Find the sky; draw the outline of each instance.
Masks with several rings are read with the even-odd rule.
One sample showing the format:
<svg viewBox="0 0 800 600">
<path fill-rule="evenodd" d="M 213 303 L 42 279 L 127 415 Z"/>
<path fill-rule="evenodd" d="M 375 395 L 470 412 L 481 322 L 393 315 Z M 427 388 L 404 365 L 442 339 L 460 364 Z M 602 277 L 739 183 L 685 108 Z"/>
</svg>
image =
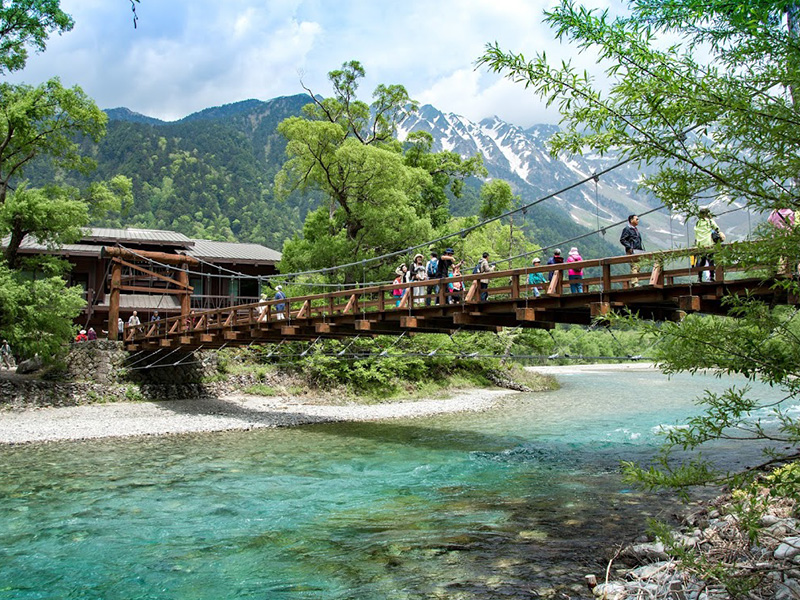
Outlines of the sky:
<svg viewBox="0 0 800 600">
<path fill-rule="evenodd" d="M 369 102 L 373 88 L 379 84 L 403 84 L 413 99 L 476 121 L 495 116 L 524 128 L 539 123 L 557 123 L 559 115 L 529 90 L 474 64 L 488 43 L 498 42 L 504 50 L 522 53 L 529 58 L 544 50 L 552 60 L 572 59 L 578 67 L 598 70 L 590 55 L 578 55 L 572 47 L 558 42 L 543 20 L 543 12 L 554 0 L 277 0 L 143 0 L 135 6 L 139 21 L 134 29 L 130 0 L 61 0 L 61 7 L 76 20 L 73 31 L 50 37 L 46 52 L 30 56 L 26 69 L 10 76 L 10 81 L 38 84 L 55 75 L 67 86 L 79 85 L 103 109 L 122 107 L 162 120 L 173 121 L 205 108 L 251 99 L 265 100 L 303 92 L 301 81 L 316 94 L 331 95 L 327 73 L 350 60 L 359 60 L 367 72 L 359 87 L 359 98 Z M 584 0 L 584 5 L 602 8 L 619 0 Z"/>
</svg>

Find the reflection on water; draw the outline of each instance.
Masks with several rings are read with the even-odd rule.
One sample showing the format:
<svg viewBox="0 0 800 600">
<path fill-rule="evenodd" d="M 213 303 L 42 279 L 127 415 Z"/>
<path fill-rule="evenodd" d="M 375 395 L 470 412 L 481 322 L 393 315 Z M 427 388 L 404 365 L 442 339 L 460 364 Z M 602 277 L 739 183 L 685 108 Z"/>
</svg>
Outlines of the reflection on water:
<svg viewBox="0 0 800 600">
<path fill-rule="evenodd" d="M 515 397 L 502 408 L 484 413 L 442 416 L 418 421 L 319 425 L 301 428 L 132 440 L 58 444 L 3 449 L 0 488 L 0 598 L 271 598 L 524 598 L 556 588 L 572 596 L 588 594 L 582 586 L 583 574 L 604 572 L 607 548 L 641 533 L 646 515 L 667 517 L 672 503 L 627 489 L 618 481 L 617 466 L 619 458 L 646 458 L 653 450 L 656 429 L 696 410 L 690 401 L 705 385 L 720 389 L 724 382 L 709 378 L 672 380 L 649 373 L 596 373 L 562 378 L 563 388 L 556 392 Z"/>
</svg>

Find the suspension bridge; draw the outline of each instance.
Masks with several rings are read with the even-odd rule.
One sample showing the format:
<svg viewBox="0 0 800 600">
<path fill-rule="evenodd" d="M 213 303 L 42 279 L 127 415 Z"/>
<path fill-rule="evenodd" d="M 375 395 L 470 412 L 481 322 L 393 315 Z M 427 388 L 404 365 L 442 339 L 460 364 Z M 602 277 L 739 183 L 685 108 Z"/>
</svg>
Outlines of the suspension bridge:
<svg viewBox="0 0 800 600">
<path fill-rule="evenodd" d="M 736 266 L 716 266 L 713 281 L 698 283 L 701 268 L 685 266 L 688 251 L 682 250 L 596 259 L 579 262 L 469 274 L 460 277 L 399 284 L 381 284 L 196 312 L 189 311 L 188 296 L 191 292 L 185 276 L 173 279 L 158 275 L 165 282 L 164 293 L 176 293 L 183 299 L 181 315 L 123 328 L 122 337 L 127 351 L 142 351 L 168 349 L 194 350 L 298 340 L 340 339 L 358 336 L 393 335 L 424 333 L 452 333 L 456 331 L 499 331 L 505 327 L 551 329 L 560 323 L 589 325 L 614 311 L 629 311 L 651 320 L 680 320 L 688 313 L 727 314 L 726 294 L 747 295 L 773 303 L 798 304 L 798 300 L 776 285 L 776 279 L 754 274 Z M 133 258 L 117 248 L 106 249 L 116 262 L 112 276 L 111 314 L 115 313 L 114 298 L 120 287 L 122 265 L 134 266 Z M 568 281 L 567 269 L 584 269 L 585 276 L 581 281 Z M 529 274 L 542 273 L 551 278 L 544 284 L 529 284 Z M 185 257 L 158 257 L 178 265 Z M 633 264 L 649 270 L 636 274 L 629 272 Z M 436 285 L 438 292 L 428 294 L 428 290 Z"/>
</svg>

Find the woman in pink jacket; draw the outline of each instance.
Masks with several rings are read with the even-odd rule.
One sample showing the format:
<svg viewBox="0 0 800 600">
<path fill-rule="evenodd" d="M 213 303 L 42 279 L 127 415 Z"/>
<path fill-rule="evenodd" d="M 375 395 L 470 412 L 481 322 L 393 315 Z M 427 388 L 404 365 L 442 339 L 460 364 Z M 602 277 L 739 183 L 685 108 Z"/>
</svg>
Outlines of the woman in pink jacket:
<svg viewBox="0 0 800 600">
<path fill-rule="evenodd" d="M 583 268 L 570 268 L 568 272 L 568 278 L 570 282 L 570 289 L 571 293 L 582 293 L 583 288 L 581 283 L 571 283 L 574 281 L 580 281 L 583 277 Z M 569 252 L 568 257 L 566 261 L 567 263 L 578 262 L 583 260 L 576 247 L 572 247 Z"/>
</svg>

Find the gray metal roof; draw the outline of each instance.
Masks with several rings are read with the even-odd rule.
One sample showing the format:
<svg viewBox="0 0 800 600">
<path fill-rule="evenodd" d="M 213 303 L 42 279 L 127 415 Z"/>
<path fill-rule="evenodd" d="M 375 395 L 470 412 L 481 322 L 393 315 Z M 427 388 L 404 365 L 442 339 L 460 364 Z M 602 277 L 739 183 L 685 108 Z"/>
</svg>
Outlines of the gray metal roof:
<svg viewBox="0 0 800 600">
<path fill-rule="evenodd" d="M 274 265 L 281 260 L 281 253 L 259 244 L 247 243 L 223 242 L 189 238 L 180 233 L 163 230 L 90 228 L 78 244 L 66 244 L 51 252 L 61 255 L 99 256 L 106 241 L 109 245 L 120 243 L 165 243 L 190 256 L 214 262 L 221 261 L 235 263 L 268 264 Z M 44 245 L 35 242 L 30 236 L 26 236 L 20 248 L 23 251 L 41 252 L 50 250 Z M 0 247 L 6 247 L 10 238 L 8 236 L 0 242 Z"/>
<path fill-rule="evenodd" d="M 267 263 L 274 264 L 281 260 L 281 253 L 259 244 L 246 243 L 223 242 L 197 239 L 193 239 L 194 247 L 185 252 L 188 256 L 214 261 L 225 260 L 233 262 Z"/>
<path fill-rule="evenodd" d="M 144 243 L 167 244 L 186 248 L 190 248 L 193 244 L 192 240 L 183 234 L 177 232 L 165 230 L 127 228 L 93 228 L 85 228 L 82 241 L 113 242 L 128 243 Z"/>
<path fill-rule="evenodd" d="M 61 255 L 72 255 L 99 256 L 103 246 L 86 244 L 66 244 L 52 251 Z M 38 243 L 29 236 L 25 236 L 20 247 L 20 251 L 49 251 L 46 245 Z M 10 239 L 10 235 L 0 240 L 0 247 L 6 248 Z"/>
</svg>

